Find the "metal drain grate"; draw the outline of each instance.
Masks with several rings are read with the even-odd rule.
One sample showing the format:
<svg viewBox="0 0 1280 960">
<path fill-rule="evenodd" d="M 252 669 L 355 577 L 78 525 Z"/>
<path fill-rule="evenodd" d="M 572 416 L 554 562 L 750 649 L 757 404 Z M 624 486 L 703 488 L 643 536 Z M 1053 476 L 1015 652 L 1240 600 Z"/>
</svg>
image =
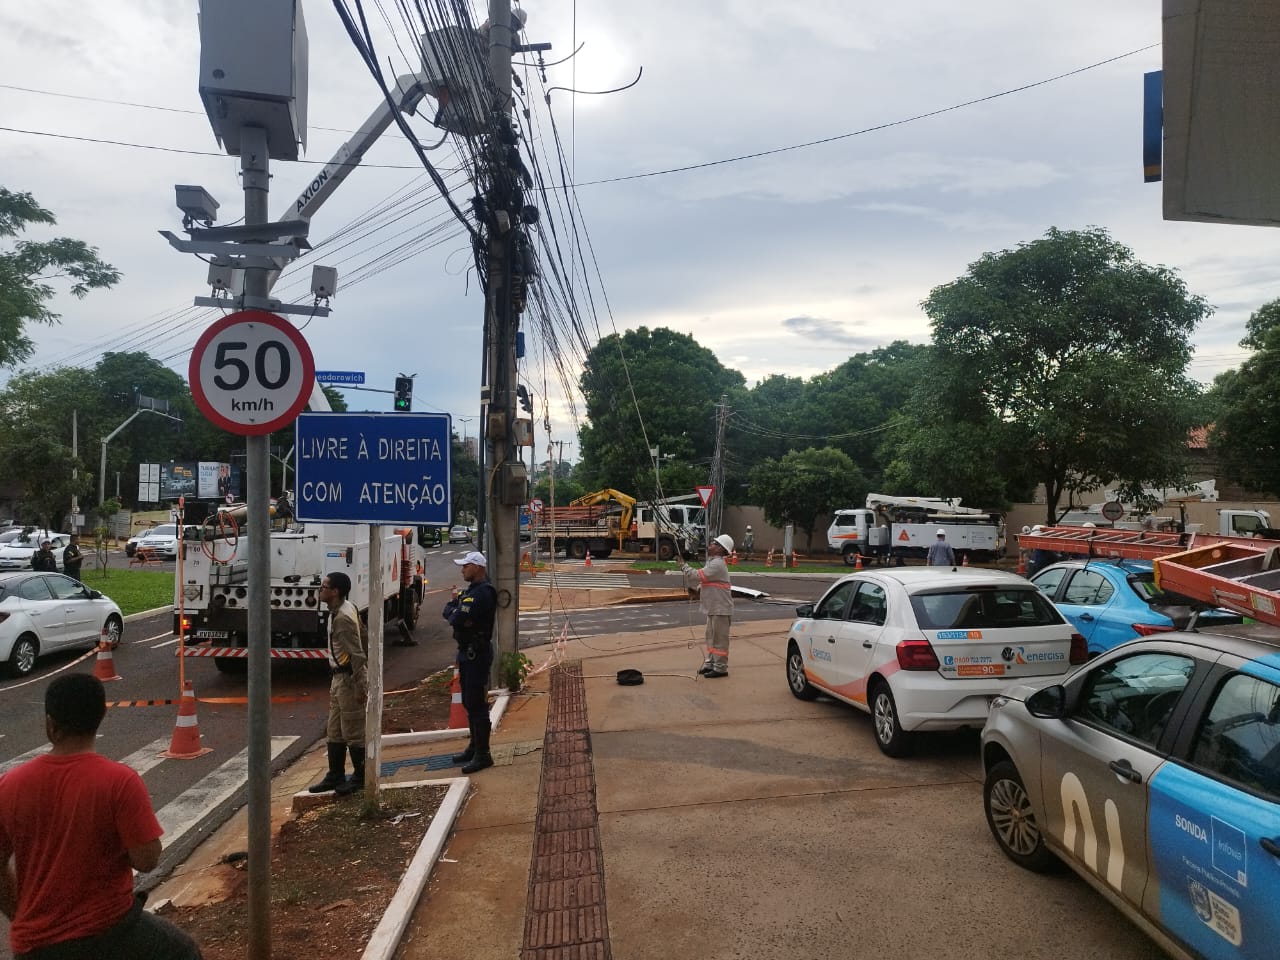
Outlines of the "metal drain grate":
<svg viewBox="0 0 1280 960">
<path fill-rule="evenodd" d="M 594 775 L 584 689 L 580 661 L 568 661 L 552 673 L 530 876 L 521 960 L 611 960 L 605 897 L 604 863 L 600 840 Z"/>
</svg>

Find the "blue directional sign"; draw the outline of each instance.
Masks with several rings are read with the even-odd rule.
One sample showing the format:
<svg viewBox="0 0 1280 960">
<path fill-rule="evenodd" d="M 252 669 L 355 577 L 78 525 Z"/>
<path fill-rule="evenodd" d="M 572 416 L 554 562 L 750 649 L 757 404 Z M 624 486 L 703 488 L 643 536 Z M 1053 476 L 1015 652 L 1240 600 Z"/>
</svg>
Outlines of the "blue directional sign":
<svg viewBox="0 0 1280 960">
<path fill-rule="evenodd" d="M 296 513 L 298 520 L 314 522 L 364 523 L 399 526 L 448 525 L 451 520 L 451 417 L 447 414 L 304 413 L 296 419 Z"/>
<path fill-rule="evenodd" d="M 365 373 L 354 371 L 326 371 L 316 370 L 315 375 L 316 381 L 323 384 L 350 385 L 361 385 L 365 383 Z"/>
</svg>

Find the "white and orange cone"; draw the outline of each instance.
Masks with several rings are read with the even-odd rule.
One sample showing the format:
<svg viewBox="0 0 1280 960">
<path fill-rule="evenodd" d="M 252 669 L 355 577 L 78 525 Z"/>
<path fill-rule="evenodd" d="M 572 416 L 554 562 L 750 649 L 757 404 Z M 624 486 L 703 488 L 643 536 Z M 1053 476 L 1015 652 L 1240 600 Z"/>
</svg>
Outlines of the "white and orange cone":
<svg viewBox="0 0 1280 960">
<path fill-rule="evenodd" d="M 196 712 L 196 705 L 192 681 L 184 681 L 178 714 L 169 749 L 161 753 L 161 756 L 174 759 L 193 759 L 212 751 L 211 748 L 202 748 Z"/>
<path fill-rule="evenodd" d="M 101 681 L 121 680 L 123 678 L 116 673 L 110 640 L 105 627 L 96 650 L 96 658 L 93 675 Z"/>
<path fill-rule="evenodd" d="M 586 553 L 584 562 L 584 566 L 588 568 L 592 566 L 592 560 L 589 548 Z"/>
<path fill-rule="evenodd" d="M 449 729 L 464 729 L 469 728 L 470 724 L 468 716 L 462 701 L 462 697 L 459 672 L 455 666 L 451 688 L 451 700 L 449 720 Z"/>
</svg>

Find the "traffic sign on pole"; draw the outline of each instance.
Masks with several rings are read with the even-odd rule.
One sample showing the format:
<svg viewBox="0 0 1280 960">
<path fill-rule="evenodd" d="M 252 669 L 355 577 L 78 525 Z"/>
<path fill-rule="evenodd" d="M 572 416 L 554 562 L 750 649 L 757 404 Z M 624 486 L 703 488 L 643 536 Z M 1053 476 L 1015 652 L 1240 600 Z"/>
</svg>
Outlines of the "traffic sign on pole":
<svg viewBox="0 0 1280 960">
<path fill-rule="evenodd" d="M 708 505 L 709 501 L 715 490 L 714 485 L 695 486 L 696 493 L 699 497 L 704 508 Z"/>
<path fill-rule="evenodd" d="M 399 526 L 448 525 L 451 520 L 451 417 L 447 414 L 410 414 L 305 413 L 296 419 L 296 516 L 299 521 L 378 524 Z"/>
<path fill-rule="evenodd" d="M 223 317 L 210 326 L 196 343 L 189 365 L 189 382 L 196 405 L 213 424 L 235 434 L 250 436 L 264 435 L 291 423 L 306 406 L 315 378 L 314 361 L 310 348 L 298 330 L 286 319 L 261 310 L 245 310 Z"/>
<path fill-rule="evenodd" d="M 529 508 L 532 513 L 540 513 L 543 511 L 544 505 L 542 500 L 538 498 L 535 498 L 530 501 Z"/>
</svg>

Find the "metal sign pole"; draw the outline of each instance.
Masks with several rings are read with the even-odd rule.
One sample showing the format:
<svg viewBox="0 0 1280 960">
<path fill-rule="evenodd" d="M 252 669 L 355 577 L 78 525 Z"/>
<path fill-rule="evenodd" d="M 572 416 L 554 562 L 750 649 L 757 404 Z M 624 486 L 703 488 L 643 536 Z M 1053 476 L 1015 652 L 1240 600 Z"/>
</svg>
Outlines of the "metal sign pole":
<svg viewBox="0 0 1280 960">
<path fill-rule="evenodd" d="M 383 674 L 384 590 L 382 560 L 382 526 L 372 523 L 369 527 L 368 626 L 369 643 L 367 653 L 368 689 L 365 716 L 366 759 L 363 807 L 367 810 L 376 809 L 379 801 L 379 786 L 382 707 L 383 703 Z"/>
<path fill-rule="evenodd" d="M 269 433 L 247 438 L 248 629 L 248 960 L 271 960 L 270 877 L 270 786 L 271 768 L 270 737 L 270 534 Z M 241 132 L 241 164 L 245 206 L 245 226 L 268 223 L 268 149 L 265 129 L 244 127 Z M 245 269 L 244 291 L 247 298 L 265 299 L 270 291 L 267 271 L 262 268 Z"/>
</svg>

